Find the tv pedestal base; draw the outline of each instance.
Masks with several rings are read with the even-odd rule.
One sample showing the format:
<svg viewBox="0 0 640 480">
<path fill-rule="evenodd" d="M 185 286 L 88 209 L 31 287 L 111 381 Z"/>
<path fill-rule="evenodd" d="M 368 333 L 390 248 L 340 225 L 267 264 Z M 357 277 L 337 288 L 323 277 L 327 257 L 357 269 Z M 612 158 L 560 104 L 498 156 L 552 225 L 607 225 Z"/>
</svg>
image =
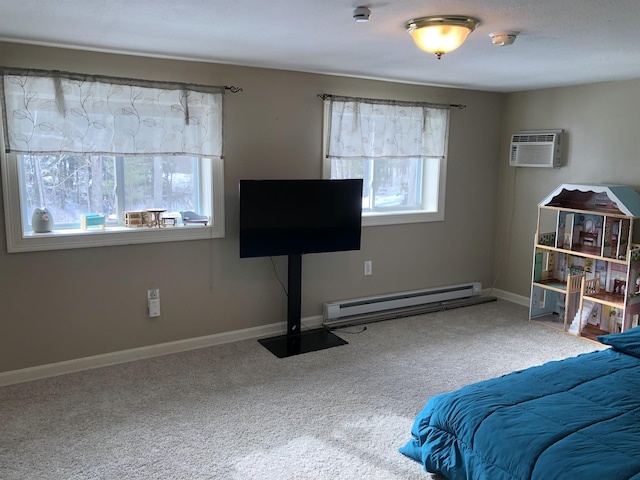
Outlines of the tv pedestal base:
<svg viewBox="0 0 640 480">
<path fill-rule="evenodd" d="M 258 342 L 279 358 L 284 358 L 292 356 L 348 344 L 348 342 L 329 331 L 321 328 L 305 331 L 301 333 L 288 335 L 284 335 L 257 340 Z"/>
<path fill-rule="evenodd" d="M 302 254 L 289 254 L 288 259 L 288 288 L 287 325 L 287 334 L 258 340 L 261 344 L 279 358 L 283 358 L 342 345 L 349 343 L 324 328 L 301 331 Z"/>
</svg>

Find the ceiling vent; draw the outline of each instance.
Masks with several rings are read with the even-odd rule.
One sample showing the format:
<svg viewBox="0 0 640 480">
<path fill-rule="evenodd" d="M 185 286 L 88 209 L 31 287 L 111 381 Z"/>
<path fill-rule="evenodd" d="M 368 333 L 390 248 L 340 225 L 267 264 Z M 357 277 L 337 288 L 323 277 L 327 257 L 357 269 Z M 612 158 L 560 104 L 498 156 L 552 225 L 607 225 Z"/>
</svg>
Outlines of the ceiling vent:
<svg viewBox="0 0 640 480">
<path fill-rule="evenodd" d="M 518 132 L 511 137 L 511 143 L 509 165 L 516 167 L 538 167 L 561 168 L 562 146 L 562 138 L 563 130 L 540 130 L 538 131 L 524 131 Z"/>
</svg>

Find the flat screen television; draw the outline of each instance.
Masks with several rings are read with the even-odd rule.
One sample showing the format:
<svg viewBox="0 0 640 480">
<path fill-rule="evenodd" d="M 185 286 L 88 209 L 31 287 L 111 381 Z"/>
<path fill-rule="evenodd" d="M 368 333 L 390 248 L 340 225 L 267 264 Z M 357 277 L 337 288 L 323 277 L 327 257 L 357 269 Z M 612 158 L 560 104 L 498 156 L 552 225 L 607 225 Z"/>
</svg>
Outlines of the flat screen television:
<svg viewBox="0 0 640 480">
<path fill-rule="evenodd" d="M 239 228 L 240 258 L 244 258 L 356 250 L 360 250 L 361 236 L 362 194 L 363 184 L 361 179 L 331 180 L 300 179 L 296 180 L 241 180 L 239 186 L 240 209 Z"/>
</svg>

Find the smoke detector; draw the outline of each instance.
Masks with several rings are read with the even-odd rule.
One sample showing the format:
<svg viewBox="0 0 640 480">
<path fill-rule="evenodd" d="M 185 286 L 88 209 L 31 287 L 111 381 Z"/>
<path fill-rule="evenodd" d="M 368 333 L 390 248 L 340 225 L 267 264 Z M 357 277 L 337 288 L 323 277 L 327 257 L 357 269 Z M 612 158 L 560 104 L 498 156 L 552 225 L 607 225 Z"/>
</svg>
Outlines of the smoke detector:
<svg viewBox="0 0 640 480">
<path fill-rule="evenodd" d="M 514 43 L 516 39 L 518 32 L 508 31 L 504 31 L 502 32 L 495 32 L 490 34 L 491 39 L 492 43 L 496 46 L 508 46 Z"/>
<path fill-rule="evenodd" d="M 371 11 L 368 7 L 364 6 L 360 6 L 355 8 L 353 12 L 353 16 L 354 20 L 358 23 L 365 23 L 369 21 L 371 15 Z"/>
</svg>

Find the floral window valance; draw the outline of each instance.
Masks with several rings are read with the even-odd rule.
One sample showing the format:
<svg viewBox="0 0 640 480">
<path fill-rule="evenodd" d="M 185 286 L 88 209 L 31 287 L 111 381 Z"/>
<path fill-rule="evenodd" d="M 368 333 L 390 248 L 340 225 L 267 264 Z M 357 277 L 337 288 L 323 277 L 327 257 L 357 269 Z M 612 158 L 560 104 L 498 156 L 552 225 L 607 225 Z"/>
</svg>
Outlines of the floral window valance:
<svg viewBox="0 0 640 480">
<path fill-rule="evenodd" d="M 2 76 L 2 106 L 5 140 L 5 147 L 8 152 L 50 154 L 66 153 L 120 155 L 190 155 L 223 158 L 223 97 L 225 88 L 165 82 L 157 82 L 63 72 L 4 68 L 0 72 Z"/>
<path fill-rule="evenodd" d="M 336 159 L 444 157 L 448 138 L 449 110 L 451 105 L 438 105 L 415 102 L 406 102 L 345 97 L 327 96 L 325 100 L 329 108 L 329 132 L 326 149 L 327 157 Z"/>
</svg>

